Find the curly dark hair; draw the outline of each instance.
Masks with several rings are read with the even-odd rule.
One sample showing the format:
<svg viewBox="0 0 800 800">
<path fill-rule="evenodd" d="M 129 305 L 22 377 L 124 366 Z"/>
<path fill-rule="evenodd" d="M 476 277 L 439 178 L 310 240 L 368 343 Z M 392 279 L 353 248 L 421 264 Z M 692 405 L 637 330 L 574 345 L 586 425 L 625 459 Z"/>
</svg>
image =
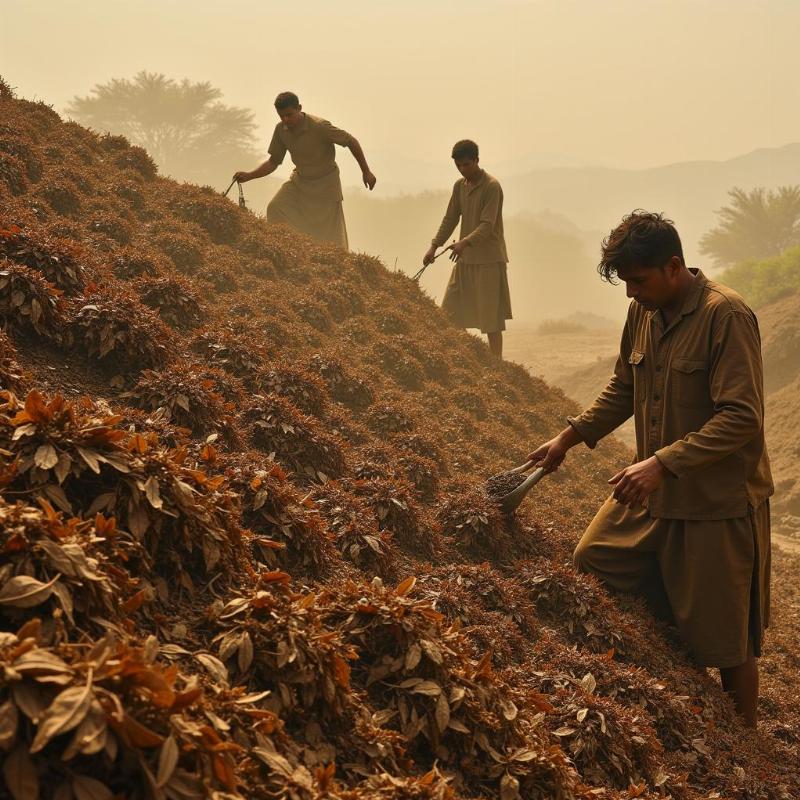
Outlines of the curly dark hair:
<svg viewBox="0 0 800 800">
<path fill-rule="evenodd" d="M 624 217 L 622 221 L 602 242 L 601 255 L 598 271 L 604 280 L 614 283 L 619 270 L 632 267 L 655 268 L 665 266 L 671 258 L 677 256 L 685 264 L 681 240 L 673 222 L 660 213 L 647 212 L 641 209 L 637 209 Z"/>
<path fill-rule="evenodd" d="M 298 97 L 294 92 L 285 91 L 278 94 L 274 102 L 275 109 L 279 111 L 291 108 L 300 108 L 300 102 Z"/>
<path fill-rule="evenodd" d="M 466 139 L 458 141 L 453 147 L 452 152 L 452 158 L 456 160 L 461 159 L 466 159 L 477 160 L 479 156 L 479 149 L 477 144 L 471 140 Z"/>
</svg>

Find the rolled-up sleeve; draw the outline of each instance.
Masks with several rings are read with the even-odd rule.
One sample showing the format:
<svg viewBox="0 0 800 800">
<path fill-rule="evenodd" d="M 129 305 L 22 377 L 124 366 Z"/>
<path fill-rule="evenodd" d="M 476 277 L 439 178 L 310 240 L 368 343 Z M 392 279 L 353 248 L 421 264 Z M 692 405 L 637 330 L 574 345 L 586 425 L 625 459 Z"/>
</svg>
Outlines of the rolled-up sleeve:
<svg viewBox="0 0 800 800">
<path fill-rule="evenodd" d="M 656 451 L 655 455 L 670 472 L 677 477 L 714 463 L 737 451 L 759 434 L 763 425 L 763 371 L 758 327 L 754 315 L 747 310 L 729 309 L 713 324 L 709 371 L 709 385 L 714 414 L 697 432 L 691 432 L 681 439 Z"/>
<path fill-rule="evenodd" d="M 577 417 L 568 417 L 568 422 L 588 446 L 593 449 L 600 440 L 615 430 L 633 415 L 634 403 L 634 383 L 630 357 L 632 349 L 629 323 L 626 323 L 621 339 L 620 352 L 612 375 L 606 387 L 590 407 Z"/>
</svg>

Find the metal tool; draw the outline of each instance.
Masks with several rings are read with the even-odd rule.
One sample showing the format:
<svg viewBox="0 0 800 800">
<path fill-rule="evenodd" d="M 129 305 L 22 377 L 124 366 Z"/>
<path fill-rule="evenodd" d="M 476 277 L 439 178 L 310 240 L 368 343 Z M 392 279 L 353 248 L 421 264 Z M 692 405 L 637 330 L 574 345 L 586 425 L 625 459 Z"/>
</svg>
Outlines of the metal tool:
<svg viewBox="0 0 800 800">
<path fill-rule="evenodd" d="M 543 467 L 538 467 L 518 486 L 510 492 L 500 498 L 499 504 L 503 512 L 508 515 L 512 514 L 520 505 L 528 493 L 544 476 L 547 473 Z M 533 466 L 537 462 L 529 461 L 508 471 L 512 473 L 524 473 Z"/>
<path fill-rule="evenodd" d="M 223 191 L 223 196 L 226 197 L 232 187 L 236 183 L 238 186 L 238 194 L 239 192 L 238 204 L 240 208 L 246 208 L 246 203 L 243 191 L 242 184 L 234 179 L 224 193 Z"/>
<path fill-rule="evenodd" d="M 455 243 L 455 239 L 453 242 L 437 254 L 435 255 L 431 264 L 436 260 L 442 255 L 450 250 Z M 413 276 L 413 280 L 418 281 L 421 277 L 430 264 L 426 264 Z"/>
</svg>

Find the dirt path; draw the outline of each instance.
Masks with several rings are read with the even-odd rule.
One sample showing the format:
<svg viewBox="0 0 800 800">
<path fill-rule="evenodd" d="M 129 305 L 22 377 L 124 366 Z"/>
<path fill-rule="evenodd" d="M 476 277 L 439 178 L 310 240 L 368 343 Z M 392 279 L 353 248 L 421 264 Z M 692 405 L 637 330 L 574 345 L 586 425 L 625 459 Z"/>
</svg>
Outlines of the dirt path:
<svg viewBox="0 0 800 800">
<path fill-rule="evenodd" d="M 615 330 L 601 331 L 588 331 L 581 333 L 546 335 L 539 334 L 536 328 L 521 325 L 510 327 L 504 336 L 504 356 L 509 360 L 523 364 L 532 374 L 543 377 L 547 381 L 552 383 L 557 378 L 612 356 L 618 352 L 620 332 Z"/>
<path fill-rule="evenodd" d="M 796 555 L 800 555 L 800 539 L 794 536 L 790 536 L 779 532 L 773 531 L 772 536 L 772 541 L 785 551 Z"/>
</svg>

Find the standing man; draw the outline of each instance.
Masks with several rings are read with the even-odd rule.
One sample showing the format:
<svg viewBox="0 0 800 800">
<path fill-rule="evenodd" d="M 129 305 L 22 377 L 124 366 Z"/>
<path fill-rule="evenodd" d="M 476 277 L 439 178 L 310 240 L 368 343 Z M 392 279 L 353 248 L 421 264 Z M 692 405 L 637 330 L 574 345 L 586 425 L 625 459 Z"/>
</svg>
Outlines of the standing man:
<svg viewBox="0 0 800 800">
<path fill-rule="evenodd" d="M 769 613 L 770 555 L 770 497 L 773 487 L 764 437 L 764 408 L 760 338 L 756 317 L 738 294 L 685 266 L 680 238 L 672 223 L 661 215 L 637 211 L 626 217 L 604 242 L 599 270 L 605 280 L 622 279 L 632 300 L 613 377 L 593 405 L 557 436 L 529 456 L 550 471 L 558 468 L 570 448 L 582 441 L 591 447 L 633 415 L 635 419 L 637 450 L 634 463 L 610 478 L 614 493 L 603 505 L 578 544 L 574 557 L 577 569 L 595 575 L 614 590 L 646 596 L 657 615 L 674 621 L 698 665 L 719 667 L 723 686 L 749 727 L 757 726 L 758 662 Z"/>
<path fill-rule="evenodd" d="M 506 320 L 512 318 L 507 274 L 507 257 L 502 218 L 503 192 L 499 182 L 479 166 L 479 146 L 471 140 L 461 140 L 453 147 L 452 157 L 462 178 L 456 182 L 442 223 L 423 259 L 425 266 L 433 262 L 436 249 L 445 243 L 461 219 L 460 239 L 450 246 L 451 258 L 455 263 L 442 305 L 455 325 L 465 328 L 478 328 L 487 335 L 491 351 L 497 358 L 502 358 L 502 335 Z"/>
<path fill-rule="evenodd" d="M 343 198 L 339 169 L 335 160 L 335 144 L 349 149 L 360 166 L 364 184 L 372 191 L 377 180 L 370 170 L 364 153 L 357 139 L 324 119 L 305 113 L 296 94 L 284 91 L 277 96 L 274 104 L 281 121 L 276 127 L 268 150 L 270 158 L 251 172 L 241 171 L 234 173 L 233 180 L 244 182 L 271 174 L 283 161 L 288 150 L 295 167 L 291 177 L 281 188 L 266 208 L 268 222 L 286 223 L 319 241 L 336 243 L 347 249 L 348 239 L 342 205 Z"/>
</svg>

